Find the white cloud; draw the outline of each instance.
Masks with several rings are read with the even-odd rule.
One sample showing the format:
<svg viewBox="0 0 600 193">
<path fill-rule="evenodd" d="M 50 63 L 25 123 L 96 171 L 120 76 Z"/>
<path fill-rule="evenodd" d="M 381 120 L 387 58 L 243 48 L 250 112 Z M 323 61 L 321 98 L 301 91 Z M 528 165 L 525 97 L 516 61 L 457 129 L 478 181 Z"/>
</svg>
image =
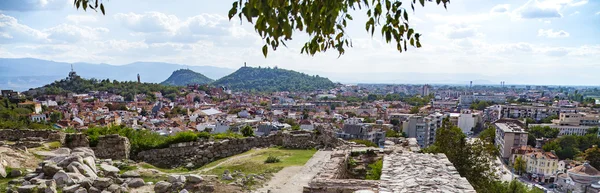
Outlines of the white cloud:
<svg viewBox="0 0 600 193">
<path fill-rule="evenodd" d="M 595 15 L 600 15 L 600 11 L 598 12 L 596 12 Z"/>
<path fill-rule="evenodd" d="M 449 39 L 459 39 L 475 37 L 480 37 L 484 35 L 480 33 L 479 33 L 477 29 L 479 27 L 475 25 L 471 25 L 463 23 L 452 23 L 450 24 L 442 25 L 437 27 L 437 32 L 445 37 Z"/>
<path fill-rule="evenodd" d="M 254 43 L 257 36 L 252 36 L 242 28 L 228 21 L 226 17 L 216 14 L 209 14 L 205 13 L 184 19 L 181 19 L 174 15 L 169 15 L 158 12 L 148 12 L 143 14 L 130 13 L 126 14 L 120 13 L 115 15 L 115 19 L 119 20 L 125 27 L 133 31 L 132 36 L 142 36 L 147 43 L 177 42 L 180 43 L 193 43 L 202 40 L 211 40 L 218 44 L 229 45 L 228 42 L 234 39 L 239 46 L 245 46 Z M 248 39 L 248 41 L 239 41 L 244 39 Z"/>
<path fill-rule="evenodd" d="M 581 6 L 587 4 L 589 0 L 582 0 L 578 1 L 574 0 L 530 0 L 522 6 L 518 8 L 513 11 L 513 15 L 518 18 L 530 19 L 537 18 L 559 18 L 563 17 L 562 11 L 566 6 L 572 7 Z"/>
<path fill-rule="evenodd" d="M 531 19 L 534 18 L 559 18 L 563 15 L 559 12 L 560 6 L 556 6 L 555 4 L 542 3 L 537 0 L 529 0 L 527 3 L 513 11 L 513 15 L 514 15 L 519 18 Z"/>
<path fill-rule="evenodd" d="M 570 16 L 572 16 L 580 14 L 580 12 L 578 11 L 576 11 L 570 14 Z"/>
<path fill-rule="evenodd" d="M 34 42 L 42 43 L 50 41 L 47 38 L 48 34 L 42 32 L 38 30 L 32 28 L 26 25 L 20 24 L 16 18 L 0 13 L 0 43 L 11 43 Z"/>
<path fill-rule="evenodd" d="M 67 20 L 76 24 L 83 23 L 87 23 L 96 22 L 97 20 L 97 18 L 93 15 L 68 15 L 66 18 Z"/>
<path fill-rule="evenodd" d="M 568 37 L 571 35 L 567 32 L 562 30 L 556 31 L 555 31 L 552 29 L 543 30 L 545 29 L 539 29 L 538 32 L 538 36 L 542 37 L 555 38 L 563 38 Z"/>
<path fill-rule="evenodd" d="M 510 5 L 508 4 L 499 4 L 501 5 L 497 5 L 492 8 L 490 12 L 493 13 L 505 13 L 509 11 L 510 7 Z"/>
<path fill-rule="evenodd" d="M 144 32 L 148 33 L 155 32 L 175 32 L 180 26 L 181 21 L 174 15 L 167 15 L 163 13 L 157 12 L 148 12 L 143 14 L 129 13 L 118 13 L 113 17 L 120 22 L 123 26 L 132 30 L 136 32 Z"/>
<path fill-rule="evenodd" d="M 49 38 L 53 41 L 64 42 L 71 42 L 69 43 L 85 40 L 93 40 L 97 39 L 100 34 L 109 32 L 108 28 L 100 28 L 102 27 L 94 28 L 86 26 L 79 26 L 67 24 L 62 24 L 57 26 L 43 30 L 49 34 Z"/>
</svg>

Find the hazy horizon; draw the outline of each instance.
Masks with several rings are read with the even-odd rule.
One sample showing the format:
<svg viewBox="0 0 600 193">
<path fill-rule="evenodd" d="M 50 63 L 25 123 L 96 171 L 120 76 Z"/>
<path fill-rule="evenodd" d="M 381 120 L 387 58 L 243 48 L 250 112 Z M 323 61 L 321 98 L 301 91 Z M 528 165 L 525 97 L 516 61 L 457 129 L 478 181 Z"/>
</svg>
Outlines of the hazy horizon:
<svg viewBox="0 0 600 193">
<path fill-rule="evenodd" d="M 236 69 L 246 62 L 250 66 L 278 67 L 327 77 L 334 81 L 349 83 L 463 84 L 472 81 L 493 85 L 504 81 L 508 84 L 533 85 L 599 85 L 596 76 L 600 70 L 600 16 L 600 2 L 585 0 L 511 0 L 500 3 L 496 1 L 453 0 L 448 9 L 429 3 L 424 7 L 418 6 L 410 17 L 411 25 L 421 34 L 422 48 L 409 48 L 408 52 L 398 53 L 393 45 L 387 44 L 378 34 L 373 37 L 364 30 L 365 12 L 351 12 L 355 20 L 349 23 L 347 31 L 352 40 L 354 47 L 346 49 L 346 54 L 338 58 L 338 52 L 319 53 L 312 57 L 300 54 L 301 45 L 308 39 L 306 35 L 298 31 L 294 32 L 294 40 L 276 51 L 271 51 L 268 58 L 264 58 L 261 51 L 262 41 L 250 23 L 245 22 L 241 25 L 237 17 L 229 21 L 226 16 L 232 2 L 226 1 L 206 2 L 187 0 L 167 4 L 159 0 L 148 0 L 143 4 L 127 0 L 106 2 L 107 15 L 90 11 L 76 10 L 72 5 L 72 0 L 5 0 L 0 3 L 0 58 L 32 58 L 72 63 L 80 62 L 98 64 L 122 65 L 140 61 L 161 62 L 193 66 L 211 66 Z M 34 70 L 30 76 L 37 76 Z"/>
</svg>

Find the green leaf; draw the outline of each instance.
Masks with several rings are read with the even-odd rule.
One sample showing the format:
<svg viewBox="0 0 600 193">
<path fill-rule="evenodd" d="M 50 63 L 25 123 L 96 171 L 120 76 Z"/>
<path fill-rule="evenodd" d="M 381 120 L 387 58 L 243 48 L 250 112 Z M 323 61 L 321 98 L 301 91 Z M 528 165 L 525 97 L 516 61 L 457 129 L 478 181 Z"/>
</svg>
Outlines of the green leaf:
<svg viewBox="0 0 600 193">
<path fill-rule="evenodd" d="M 424 7 L 425 0 L 419 0 L 421 5 Z"/>
<path fill-rule="evenodd" d="M 407 22 L 408 20 L 408 12 L 406 11 L 404 11 L 404 18 Z"/>
<path fill-rule="evenodd" d="M 385 2 L 386 4 L 386 8 L 389 10 L 391 8 L 391 4 L 390 0 L 386 0 Z"/>
<path fill-rule="evenodd" d="M 262 49 L 263 54 L 265 58 L 267 57 L 268 47 L 267 45 L 264 45 Z"/>
<path fill-rule="evenodd" d="M 414 32 L 414 31 L 412 28 L 408 30 L 408 32 L 407 37 L 410 38 L 411 38 L 411 37 Z"/>
<path fill-rule="evenodd" d="M 88 4 L 87 2 L 84 2 L 82 6 L 84 11 L 86 11 Z"/>
<path fill-rule="evenodd" d="M 105 9 L 103 4 L 100 4 L 100 9 L 103 15 L 105 15 Z"/>
</svg>

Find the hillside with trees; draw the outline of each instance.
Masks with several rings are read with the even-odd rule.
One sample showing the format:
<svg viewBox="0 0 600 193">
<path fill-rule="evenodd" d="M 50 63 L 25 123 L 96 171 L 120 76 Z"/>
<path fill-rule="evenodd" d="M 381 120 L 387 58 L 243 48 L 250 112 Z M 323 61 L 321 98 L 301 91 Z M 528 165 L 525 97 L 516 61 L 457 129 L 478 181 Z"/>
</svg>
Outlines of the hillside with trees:
<svg viewBox="0 0 600 193">
<path fill-rule="evenodd" d="M 171 76 L 166 80 L 161 83 L 163 85 L 184 86 L 185 86 L 189 84 L 207 84 L 213 82 L 213 80 L 200 73 L 198 73 L 188 69 L 181 69 L 173 72 Z"/>
<path fill-rule="evenodd" d="M 70 93 L 75 93 L 79 94 L 88 93 L 92 91 L 102 91 L 123 96 L 126 101 L 132 101 L 134 96 L 137 94 L 145 94 L 152 99 L 154 96 L 153 92 L 161 92 L 163 96 L 169 97 L 173 98 L 179 94 L 179 87 L 174 86 L 170 86 L 152 83 L 141 83 L 130 81 L 118 82 L 120 81 L 105 79 L 106 80 L 90 79 L 86 79 L 75 75 L 76 76 L 69 77 L 38 88 L 31 89 L 25 93 L 30 96 L 53 95 L 64 95 Z"/>
<path fill-rule="evenodd" d="M 242 67 L 233 73 L 214 82 L 213 85 L 220 86 L 224 86 L 234 90 L 256 91 L 261 92 L 288 91 L 311 91 L 319 89 L 330 89 L 335 87 L 335 84 L 327 78 L 318 76 L 319 75 L 312 76 L 299 72 L 277 68 L 264 68 Z"/>
</svg>

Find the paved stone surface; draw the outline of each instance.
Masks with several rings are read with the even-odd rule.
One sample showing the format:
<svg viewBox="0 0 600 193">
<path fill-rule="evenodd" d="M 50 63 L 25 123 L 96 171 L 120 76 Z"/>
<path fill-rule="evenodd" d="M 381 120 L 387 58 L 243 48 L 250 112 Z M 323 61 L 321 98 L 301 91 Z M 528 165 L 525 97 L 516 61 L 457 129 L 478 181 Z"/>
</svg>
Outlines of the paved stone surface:
<svg viewBox="0 0 600 193">
<path fill-rule="evenodd" d="M 384 156 L 383 168 L 380 183 L 380 192 L 462 192 L 475 193 L 474 189 L 465 178 L 461 177 L 458 172 L 444 154 L 425 154 L 410 152 L 407 151 L 402 153 L 394 153 Z"/>
</svg>

